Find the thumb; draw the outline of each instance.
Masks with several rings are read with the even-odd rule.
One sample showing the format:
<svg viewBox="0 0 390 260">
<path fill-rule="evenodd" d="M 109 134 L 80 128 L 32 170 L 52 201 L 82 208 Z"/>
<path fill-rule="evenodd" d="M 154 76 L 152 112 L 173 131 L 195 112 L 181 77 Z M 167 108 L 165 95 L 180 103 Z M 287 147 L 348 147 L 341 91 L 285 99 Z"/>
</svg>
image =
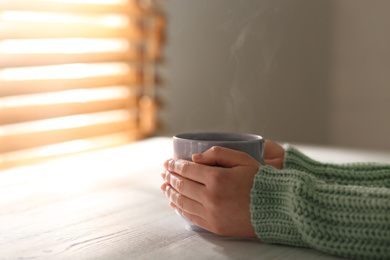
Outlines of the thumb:
<svg viewBox="0 0 390 260">
<path fill-rule="evenodd" d="M 203 164 L 213 166 L 220 166 L 229 168 L 246 165 L 254 159 L 246 153 L 239 151 L 234 150 L 227 148 L 215 146 L 202 153 L 194 154 L 192 157 L 193 162 L 200 164 Z"/>
</svg>

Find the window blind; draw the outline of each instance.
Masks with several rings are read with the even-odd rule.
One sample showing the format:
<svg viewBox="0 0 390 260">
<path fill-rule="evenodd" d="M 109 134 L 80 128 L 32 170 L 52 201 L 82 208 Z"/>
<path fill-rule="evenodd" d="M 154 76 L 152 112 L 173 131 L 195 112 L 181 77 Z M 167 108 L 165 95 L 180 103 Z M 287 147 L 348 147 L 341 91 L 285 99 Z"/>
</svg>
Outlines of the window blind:
<svg viewBox="0 0 390 260">
<path fill-rule="evenodd" d="M 70 153 L 112 146 L 140 139 L 153 134 L 157 127 L 155 90 L 156 80 L 156 67 L 161 59 L 161 48 L 163 36 L 164 20 L 161 10 L 153 1 L 119 0 L 1 0 L 0 5 L 0 168 L 7 167 L 24 162 Z"/>
</svg>

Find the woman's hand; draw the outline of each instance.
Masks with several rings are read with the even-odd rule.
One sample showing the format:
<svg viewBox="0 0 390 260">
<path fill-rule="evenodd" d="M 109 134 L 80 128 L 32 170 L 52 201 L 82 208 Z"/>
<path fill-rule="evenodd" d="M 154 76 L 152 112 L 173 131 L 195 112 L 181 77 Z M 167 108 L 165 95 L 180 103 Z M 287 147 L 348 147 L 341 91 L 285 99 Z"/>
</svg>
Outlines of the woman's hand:
<svg viewBox="0 0 390 260">
<path fill-rule="evenodd" d="M 201 154 L 195 154 L 192 158 L 193 162 L 176 159 L 167 160 L 164 164 L 165 171 L 161 174 L 165 182 L 160 188 L 170 201 L 170 205 L 179 213 L 197 225 L 216 234 L 239 237 L 257 237 L 251 224 L 251 217 L 249 209 L 250 201 L 250 192 L 252 188 L 254 175 L 256 174 L 260 166 L 258 162 L 250 156 L 245 153 L 221 147 L 214 147 Z M 268 141 L 265 147 L 265 164 L 269 164 L 277 167 L 283 167 L 284 149 L 272 142 Z"/>
</svg>

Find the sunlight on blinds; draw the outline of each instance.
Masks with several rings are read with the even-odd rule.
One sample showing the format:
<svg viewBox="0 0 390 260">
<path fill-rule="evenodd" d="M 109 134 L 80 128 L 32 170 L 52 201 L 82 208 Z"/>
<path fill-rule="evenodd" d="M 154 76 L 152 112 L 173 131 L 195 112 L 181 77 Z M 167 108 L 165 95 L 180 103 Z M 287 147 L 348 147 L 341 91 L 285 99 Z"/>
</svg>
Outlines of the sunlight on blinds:
<svg viewBox="0 0 390 260">
<path fill-rule="evenodd" d="M 83 15 L 61 14 L 56 14 L 44 12 L 37 12 L 15 11 L 5 11 L 1 13 L 0 18 L 5 21 L 18 21 L 41 22 L 51 22 L 82 23 L 99 24 L 104 26 L 116 28 L 122 27 L 126 27 L 128 24 L 128 17 L 124 15 Z"/>
<path fill-rule="evenodd" d="M 14 164 L 20 161 L 115 145 L 139 139 L 152 134 L 156 128 L 156 106 L 155 95 L 156 67 L 159 61 L 163 30 L 163 21 L 160 8 L 153 1 L 119 0 L 0 0 L 0 144 L 0 167 Z"/>
<path fill-rule="evenodd" d="M 73 3 L 86 3 L 103 4 L 126 4 L 127 2 L 127 0 L 45 0 L 43 1 L 52 2 L 56 2 Z"/>
<path fill-rule="evenodd" d="M 28 149 L 16 152 L 11 152 L 7 154 L 6 160 L 0 156 L 0 163 L 4 163 L 8 161 L 15 162 L 27 160 L 31 158 L 43 158 L 55 156 L 72 153 L 86 151 L 99 148 L 104 147 L 112 146 L 112 143 L 116 143 L 120 144 L 123 143 L 128 142 L 128 138 L 121 134 L 113 134 L 102 137 L 98 137 L 72 141 L 51 145 L 36 148 Z M 132 140 L 135 141 L 136 139 Z"/>
<path fill-rule="evenodd" d="M 0 73 L 0 78 L 6 81 L 25 80 L 48 79 L 71 79 L 84 78 L 96 76 L 105 76 L 127 74 L 129 71 L 129 65 L 120 63 L 113 63 L 111 64 L 71 64 L 61 65 L 45 66 L 37 67 L 21 68 L 17 68 L 3 69 Z"/>
<path fill-rule="evenodd" d="M 47 105 L 51 104 L 72 103 L 78 102 L 83 103 L 94 101 L 105 100 L 112 100 L 124 98 L 129 98 L 131 94 L 135 94 L 136 93 L 131 93 L 130 89 L 125 86 L 112 87 L 91 89 L 80 89 L 54 92 L 39 94 L 23 95 L 11 97 L 7 97 L 0 99 L 0 108 L 8 108 L 15 107 Z"/>
<path fill-rule="evenodd" d="M 6 40 L 0 41 L 0 51 L 7 54 L 26 54 L 39 53 L 43 54 L 48 53 L 83 53 L 106 52 L 125 52 L 129 50 L 129 41 L 120 38 L 116 39 L 97 39 L 75 38 L 69 38 L 67 39 L 52 39 Z"/>
<path fill-rule="evenodd" d="M 62 117 L 31 122 L 14 124 L 10 125 L 3 126 L 0 130 L 0 136 L 8 135 L 23 134 L 37 132 L 47 131 L 79 127 L 88 126 L 88 125 L 106 123 L 108 122 L 125 121 L 129 119 L 129 111 L 125 110 L 120 110 L 116 111 L 112 111 L 89 114 L 77 115 Z"/>
</svg>

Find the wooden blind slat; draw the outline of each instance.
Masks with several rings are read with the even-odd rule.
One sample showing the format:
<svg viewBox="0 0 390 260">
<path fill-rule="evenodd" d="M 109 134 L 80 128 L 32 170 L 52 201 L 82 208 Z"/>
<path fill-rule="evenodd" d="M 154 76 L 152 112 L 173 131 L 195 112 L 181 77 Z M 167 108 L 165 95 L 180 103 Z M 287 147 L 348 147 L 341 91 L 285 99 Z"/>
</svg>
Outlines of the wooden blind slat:
<svg viewBox="0 0 390 260">
<path fill-rule="evenodd" d="M 73 38 L 77 37 L 90 38 L 115 38 L 120 37 L 135 41 L 140 41 L 145 38 L 145 32 L 140 28 L 134 25 L 126 28 L 111 28 L 100 25 L 86 25 L 80 24 L 76 26 L 74 24 L 58 23 L 36 23 L 10 22 L 0 21 L 0 39 L 34 39 L 57 38 Z M 32 30 L 26 30 L 26 28 L 35 28 Z"/>
<path fill-rule="evenodd" d="M 104 124 L 94 125 L 69 129 L 60 130 L 56 130 L 48 132 L 41 132 L 25 134 L 26 135 L 9 136 L 5 138 L 0 137 L 0 142 L 4 145 L 0 149 L 0 153 L 4 153 L 46 145 L 48 145 L 62 142 L 80 139 L 107 134 L 111 134 L 116 132 L 128 130 L 128 123 L 112 123 L 110 124 Z"/>
<path fill-rule="evenodd" d="M 81 139 L 115 133 L 120 132 L 127 131 L 132 124 L 134 129 L 136 122 L 135 120 L 132 122 L 122 122 L 106 124 L 101 124 L 74 128 L 70 129 L 66 129 L 56 130 L 48 132 L 40 132 L 32 133 L 21 135 L 9 136 L 6 138 L 0 136 L 0 142 L 3 144 L 0 148 L 0 153 L 4 153 L 41 146 L 54 144 L 68 141 Z"/>
<path fill-rule="evenodd" d="M 58 121 L 51 126 L 49 120 L 34 121 L 11 125 L 5 125 L 0 128 L 0 142 L 2 145 L 0 148 L 0 153 L 8 152 L 25 148 L 29 148 L 42 145 L 46 145 L 95 136 L 107 134 L 120 131 L 124 131 L 127 129 L 136 127 L 136 119 L 135 115 L 127 110 L 112 111 L 98 113 L 69 116 L 53 120 Z M 12 131 L 14 129 L 18 130 Z"/>
<path fill-rule="evenodd" d="M 137 106 L 137 100 L 134 96 L 131 100 L 130 98 L 119 100 L 109 100 L 83 103 L 67 104 L 42 105 L 38 106 L 28 106 L 13 108 L 6 108 L 0 110 L 0 121 L 4 124 L 12 124 L 20 122 L 37 120 L 63 116 L 97 112 L 114 110 L 123 109 L 135 109 Z M 24 112 L 28 109 L 28 113 Z"/>
<path fill-rule="evenodd" d="M 24 67 L 33 66 L 41 66 L 54 65 L 74 63 L 90 63 L 97 62 L 95 63 L 108 62 L 128 62 L 134 64 L 139 64 L 144 61 L 142 56 L 139 52 L 133 51 L 135 52 L 117 52 L 107 53 L 67 54 L 4 54 L 0 53 L 0 68 Z"/>
<path fill-rule="evenodd" d="M 111 5 L 107 0 L 107 4 L 101 3 L 100 4 L 94 3 L 86 3 L 82 1 L 77 1 L 69 2 L 37 0 L 1 0 L 1 9 L 6 10 L 19 10 L 42 11 L 53 12 L 88 13 L 100 13 L 104 14 L 109 13 L 120 13 L 127 14 L 133 17 L 142 17 L 146 14 L 150 13 L 150 11 L 141 9 L 135 1 L 112 1 Z"/>
<path fill-rule="evenodd" d="M 12 81 L 0 80 L 0 97 L 3 96 L 19 95 L 24 94 L 41 93 L 51 91 L 56 91 L 76 89 L 90 88 L 120 85 L 136 86 L 140 86 L 143 82 L 142 77 L 142 73 L 134 72 L 129 74 L 116 76 L 88 77 L 80 79 L 63 79 L 59 80 L 55 79 L 30 80 L 26 81 Z"/>
</svg>

